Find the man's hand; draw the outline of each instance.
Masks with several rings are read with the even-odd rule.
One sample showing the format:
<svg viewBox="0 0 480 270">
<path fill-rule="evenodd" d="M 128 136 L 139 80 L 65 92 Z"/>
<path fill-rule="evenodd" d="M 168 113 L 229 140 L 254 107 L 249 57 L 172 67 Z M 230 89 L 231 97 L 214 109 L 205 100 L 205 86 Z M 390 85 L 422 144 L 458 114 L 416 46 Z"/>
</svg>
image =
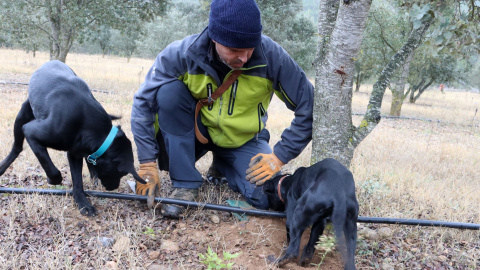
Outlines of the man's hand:
<svg viewBox="0 0 480 270">
<path fill-rule="evenodd" d="M 147 200 L 147 204 L 150 209 L 154 206 L 154 200 L 156 195 L 159 195 L 161 184 L 159 178 L 159 174 L 156 162 L 150 162 L 146 163 L 140 164 L 140 169 L 138 172 L 139 176 L 147 182 L 146 184 L 142 184 L 137 181 L 135 191 L 139 195 L 146 195 L 148 196 Z"/>
<path fill-rule="evenodd" d="M 247 174 L 246 178 L 249 181 L 256 184 L 257 186 L 262 185 L 268 180 L 276 173 L 280 171 L 284 163 L 278 159 L 274 153 L 268 154 L 264 154 L 260 153 L 253 157 L 249 163 L 249 167 L 246 172 Z"/>
</svg>

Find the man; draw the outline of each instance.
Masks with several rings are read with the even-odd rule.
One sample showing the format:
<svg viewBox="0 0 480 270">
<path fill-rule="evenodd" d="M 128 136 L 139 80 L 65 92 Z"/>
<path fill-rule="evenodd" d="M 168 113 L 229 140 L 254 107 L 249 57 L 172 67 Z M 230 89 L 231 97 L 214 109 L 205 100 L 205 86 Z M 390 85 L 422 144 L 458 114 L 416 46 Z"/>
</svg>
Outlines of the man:
<svg viewBox="0 0 480 270">
<path fill-rule="evenodd" d="M 312 138 L 313 87 L 303 71 L 279 45 L 266 36 L 261 34 L 262 28 L 260 12 L 254 0 L 214 0 L 211 4 L 209 23 L 203 32 L 172 43 L 160 53 L 134 98 L 131 121 L 140 166 L 139 175 L 150 182 L 136 185 L 136 193 L 149 196 L 148 205 L 153 206 L 153 199 L 160 186 L 157 165 L 162 169 L 169 171 L 174 190 L 170 197 L 175 199 L 194 200 L 198 197 L 198 190 L 204 179 L 195 167 L 195 162 L 207 152 L 212 150 L 214 157 L 213 164 L 220 174 L 224 175 L 231 189 L 242 194 L 247 202 L 260 209 L 268 209 L 268 201 L 260 185 L 281 169 L 283 165 L 299 155 Z M 270 136 L 265 127 L 268 116 L 266 112 L 274 92 L 296 115 L 290 126 L 283 132 L 280 141 L 276 143 L 272 151 L 268 143 Z M 196 119 L 195 111 L 198 100 L 209 97 L 234 74 L 235 69 L 242 71 L 221 96 L 215 100 L 211 99 L 200 110 Z M 163 216 L 178 219 L 184 207 L 164 203 L 161 208 Z M 196 137 L 195 126 L 200 132 Z"/>
</svg>

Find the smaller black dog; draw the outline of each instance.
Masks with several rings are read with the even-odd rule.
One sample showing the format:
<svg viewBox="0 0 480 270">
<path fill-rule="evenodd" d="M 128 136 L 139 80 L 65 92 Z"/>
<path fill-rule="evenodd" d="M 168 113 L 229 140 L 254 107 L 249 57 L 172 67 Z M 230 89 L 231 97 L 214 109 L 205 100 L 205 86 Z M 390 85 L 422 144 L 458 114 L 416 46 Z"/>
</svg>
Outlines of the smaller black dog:
<svg viewBox="0 0 480 270">
<path fill-rule="evenodd" d="M 95 99 L 86 83 L 80 78 L 66 65 L 59 61 L 50 61 L 43 65 L 32 75 L 29 86 L 28 98 L 23 104 L 16 118 L 14 125 L 14 142 L 10 153 L 0 164 L 0 175 L 2 175 L 23 149 L 23 143 L 25 138 L 45 171 L 48 178 L 48 184 L 59 185 L 62 181 L 62 175 L 53 163 L 48 153 L 47 148 L 66 151 L 72 178 L 74 199 L 82 215 L 93 216 L 98 213 L 87 199 L 83 187 L 82 170 L 83 158 L 87 160 L 88 169 L 92 178 L 99 178 L 103 186 L 108 190 L 118 189 L 121 178 L 129 173 L 139 182 L 146 183 L 135 171 L 132 144 L 120 127 L 113 126 L 111 121 L 119 118 L 107 114 L 99 102 Z"/>
<path fill-rule="evenodd" d="M 357 223 L 359 207 L 356 197 L 354 180 L 350 171 L 335 159 L 327 158 L 307 168 L 303 167 L 297 169 L 293 175 L 281 175 L 275 176 L 263 185 L 263 189 L 268 198 L 270 206 L 274 210 L 286 212 L 286 226 L 288 246 L 284 256 L 272 261 L 282 266 L 298 257 L 302 234 L 307 227 L 312 226 L 309 240 L 303 251 L 299 264 L 304 266 L 312 259 L 315 245 L 326 226 L 326 219 L 330 217 L 334 228 L 337 241 L 345 263 L 345 269 L 355 269 L 354 259 L 356 247 L 357 233 Z"/>
</svg>

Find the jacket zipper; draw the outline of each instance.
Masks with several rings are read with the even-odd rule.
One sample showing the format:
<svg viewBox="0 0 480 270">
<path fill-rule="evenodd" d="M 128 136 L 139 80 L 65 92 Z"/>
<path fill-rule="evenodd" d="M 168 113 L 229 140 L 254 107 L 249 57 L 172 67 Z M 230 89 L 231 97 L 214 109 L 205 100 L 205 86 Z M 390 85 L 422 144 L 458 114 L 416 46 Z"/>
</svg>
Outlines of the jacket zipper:
<svg viewBox="0 0 480 270">
<path fill-rule="evenodd" d="M 260 133 L 262 129 L 262 116 L 265 115 L 265 111 L 261 102 L 260 104 L 259 102 L 258 107 L 258 114 L 259 126 L 258 133 Z"/>
<path fill-rule="evenodd" d="M 235 102 L 238 85 L 238 80 L 237 80 L 233 83 L 231 92 L 230 97 L 228 108 L 228 115 L 232 115 L 233 113 L 234 106 Z"/>
</svg>

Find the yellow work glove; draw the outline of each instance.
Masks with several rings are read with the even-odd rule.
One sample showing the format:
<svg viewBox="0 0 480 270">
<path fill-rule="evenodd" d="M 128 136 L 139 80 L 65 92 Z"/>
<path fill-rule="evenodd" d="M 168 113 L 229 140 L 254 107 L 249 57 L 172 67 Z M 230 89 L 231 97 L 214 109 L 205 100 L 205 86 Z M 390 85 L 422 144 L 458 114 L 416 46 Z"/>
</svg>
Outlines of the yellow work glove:
<svg viewBox="0 0 480 270">
<path fill-rule="evenodd" d="M 141 195 L 148 195 L 147 202 L 148 207 L 152 208 L 154 205 L 154 200 L 155 196 L 159 195 L 161 184 L 159 178 L 159 174 L 156 162 L 150 162 L 146 163 L 140 164 L 140 169 L 137 174 L 148 183 L 142 184 L 137 181 L 135 189 L 136 194 Z"/>
<path fill-rule="evenodd" d="M 246 172 L 247 176 L 246 175 L 247 180 L 251 182 L 256 184 L 257 186 L 262 185 L 268 180 L 276 173 L 280 171 L 284 163 L 278 159 L 274 153 L 268 154 L 264 154 L 260 153 L 253 157 L 249 163 L 249 167 Z"/>
</svg>

